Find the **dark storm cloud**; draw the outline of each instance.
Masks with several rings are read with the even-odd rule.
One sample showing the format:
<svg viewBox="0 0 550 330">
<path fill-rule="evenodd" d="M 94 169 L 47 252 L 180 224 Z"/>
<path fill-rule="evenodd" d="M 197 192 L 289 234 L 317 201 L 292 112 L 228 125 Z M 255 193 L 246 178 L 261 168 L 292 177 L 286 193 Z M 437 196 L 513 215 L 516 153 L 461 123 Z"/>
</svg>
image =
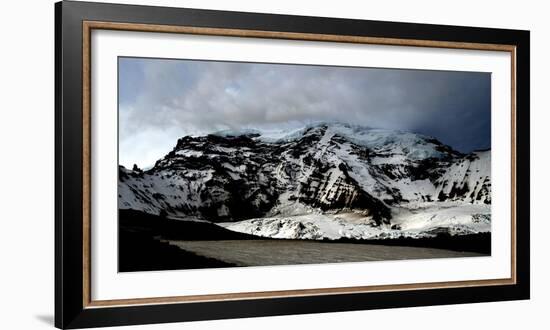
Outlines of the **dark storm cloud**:
<svg viewBox="0 0 550 330">
<path fill-rule="evenodd" d="M 176 138 L 188 134 L 203 134 L 224 129 L 295 127 L 314 121 L 340 121 L 374 127 L 412 131 L 433 136 L 463 152 L 490 147 L 490 73 L 379 69 L 319 66 L 263 64 L 199 61 L 120 58 L 119 79 L 121 163 L 125 165 L 133 159 L 139 163 L 150 163 L 172 147 Z"/>
</svg>

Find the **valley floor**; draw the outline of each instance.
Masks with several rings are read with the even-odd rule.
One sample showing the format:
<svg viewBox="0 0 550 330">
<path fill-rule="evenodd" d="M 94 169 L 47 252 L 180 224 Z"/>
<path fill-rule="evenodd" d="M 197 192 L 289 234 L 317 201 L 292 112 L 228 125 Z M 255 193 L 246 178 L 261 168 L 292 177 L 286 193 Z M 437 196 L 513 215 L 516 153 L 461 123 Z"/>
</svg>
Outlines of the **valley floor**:
<svg viewBox="0 0 550 330">
<path fill-rule="evenodd" d="M 447 258 L 482 256 L 485 254 L 470 252 L 463 252 L 440 249 L 417 247 L 378 245 L 374 244 L 337 243 L 291 240 L 232 240 L 210 241 L 180 241 L 174 240 L 166 242 L 183 250 L 204 257 L 239 266 L 257 266 L 330 263 L 414 259 Z"/>
<path fill-rule="evenodd" d="M 491 256 L 491 233 L 481 233 L 461 235 L 438 234 L 432 237 L 404 237 L 380 239 L 360 239 L 349 237 L 316 240 L 300 239 L 268 238 L 230 230 L 224 227 L 205 221 L 168 219 L 134 210 L 119 210 L 119 247 L 118 254 L 119 268 L 120 272 L 181 269 L 216 268 L 242 266 L 256 266 L 356 262 L 390 260 Z"/>
</svg>

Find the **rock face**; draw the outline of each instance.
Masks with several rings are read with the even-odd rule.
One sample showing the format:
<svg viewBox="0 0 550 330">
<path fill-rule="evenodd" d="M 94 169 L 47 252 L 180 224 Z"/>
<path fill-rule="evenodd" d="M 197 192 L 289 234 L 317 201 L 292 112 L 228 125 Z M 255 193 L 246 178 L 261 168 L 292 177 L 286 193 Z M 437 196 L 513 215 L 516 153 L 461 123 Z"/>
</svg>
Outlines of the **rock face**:
<svg viewBox="0 0 550 330">
<path fill-rule="evenodd" d="M 436 192 L 438 200 L 442 201 L 449 200 L 467 201 L 465 202 L 491 204 L 491 185 L 490 166 L 491 160 L 490 151 L 479 151 L 456 160 L 447 168 L 445 172 L 436 182 Z"/>
<path fill-rule="evenodd" d="M 419 205 L 453 203 L 473 205 L 491 205 L 490 150 L 464 155 L 432 138 L 413 133 L 376 129 L 340 124 L 318 124 L 272 139 L 254 131 L 226 133 L 196 137 L 187 136 L 178 140 L 174 149 L 146 172 L 136 167 L 132 171 L 120 166 L 119 177 L 119 208 L 139 210 L 157 215 L 162 211 L 174 217 L 232 223 L 244 220 L 270 218 L 269 227 L 279 226 L 271 220 L 286 218 L 285 226 L 318 238 L 302 222 L 293 224 L 287 220 L 308 214 L 334 214 L 350 212 L 359 215 L 363 221 L 373 227 L 397 225 L 400 209 L 417 209 Z"/>
</svg>

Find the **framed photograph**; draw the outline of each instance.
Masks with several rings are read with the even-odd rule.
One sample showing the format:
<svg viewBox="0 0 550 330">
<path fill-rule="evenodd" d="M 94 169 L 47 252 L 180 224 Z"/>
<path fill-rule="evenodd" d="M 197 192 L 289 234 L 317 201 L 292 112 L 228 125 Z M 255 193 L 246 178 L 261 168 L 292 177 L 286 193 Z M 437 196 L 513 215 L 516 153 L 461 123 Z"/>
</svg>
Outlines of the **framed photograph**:
<svg viewBox="0 0 550 330">
<path fill-rule="evenodd" d="M 56 327 L 75 328 L 371 309 L 529 299 L 529 31 L 124 5 L 62 1 L 56 4 Z"/>
</svg>

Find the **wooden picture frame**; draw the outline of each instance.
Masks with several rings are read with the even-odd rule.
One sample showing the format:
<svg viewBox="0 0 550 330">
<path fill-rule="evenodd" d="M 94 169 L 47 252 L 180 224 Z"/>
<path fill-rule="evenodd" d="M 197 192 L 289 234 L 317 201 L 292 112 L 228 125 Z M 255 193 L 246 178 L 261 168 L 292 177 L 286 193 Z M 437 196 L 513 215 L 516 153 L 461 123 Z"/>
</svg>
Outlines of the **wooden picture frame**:
<svg viewBox="0 0 550 330">
<path fill-rule="evenodd" d="M 525 31 L 325 18 L 187 9 L 63 1 L 55 5 L 56 92 L 55 135 L 56 157 L 55 206 L 56 220 L 55 229 L 56 281 L 55 326 L 61 328 L 73 328 L 124 325 L 327 312 L 525 299 L 529 299 L 529 145 L 529 32 Z M 91 296 L 91 197 L 91 105 L 93 101 L 91 91 L 91 34 L 92 30 L 108 30 L 278 39 L 457 49 L 510 52 L 512 62 L 511 72 L 512 120 L 510 124 L 512 153 L 510 180 L 512 186 L 510 261 L 510 278 L 422 283 L 236 293 L 106 300 L 93 300 Z"/>
</svg>

